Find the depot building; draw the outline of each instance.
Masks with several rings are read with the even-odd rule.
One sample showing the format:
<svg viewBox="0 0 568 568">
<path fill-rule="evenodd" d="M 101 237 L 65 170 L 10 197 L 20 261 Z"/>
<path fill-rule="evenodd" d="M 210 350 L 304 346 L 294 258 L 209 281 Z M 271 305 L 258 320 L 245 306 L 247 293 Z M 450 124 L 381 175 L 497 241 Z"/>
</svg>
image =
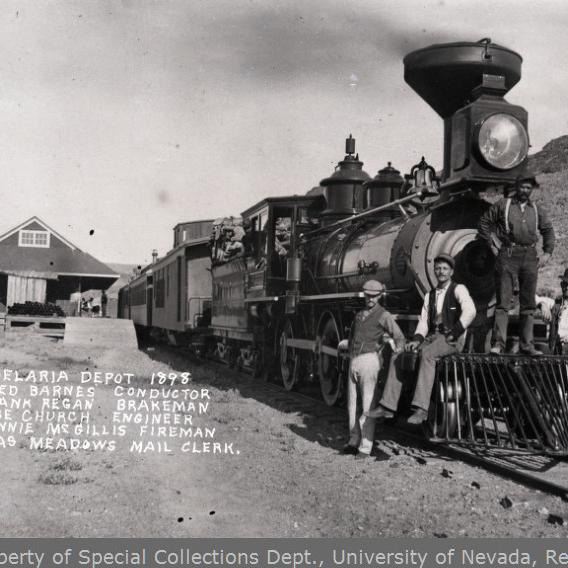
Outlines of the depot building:
<svg viewBox="0 0 568 568">
<path fill-rule="evenodd" d="M 89 254 L 81 250 L 38 218 L 34 216 L 0 236 L 0 303 L 6 307 L 27 301 L 43 303 L 57 303 L 65 309 L 66 303 L 70 301 L 71 295 L 90 290 L 106 290 L 120 277 L 110 268 Z"/>
</svg>

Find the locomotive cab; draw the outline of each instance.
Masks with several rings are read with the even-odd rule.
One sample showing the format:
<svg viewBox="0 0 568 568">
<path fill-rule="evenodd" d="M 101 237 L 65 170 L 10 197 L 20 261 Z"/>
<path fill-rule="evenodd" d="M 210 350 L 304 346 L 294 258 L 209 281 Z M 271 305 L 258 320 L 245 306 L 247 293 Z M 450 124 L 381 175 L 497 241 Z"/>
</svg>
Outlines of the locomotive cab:
<svg viewBox="0 0 568 568">
<path fill-rule="evenodd" d="M 266 360 L 275 349 L 270 343 L 271 327 L 278 316 L 284 313 L 289 289 L 295 285 L 289 283 L 288 274 L 289 259 L 297 258 L 297 249 L 301 233 L 313 227 L 313 220 L 323 208 L 324 202 L 321 196 L 268 197 L 242 213 L 242 221 L 230 219 L 237 227 L 241 225 L 242 245 L 235 254 L 223 254 L 217 259 L 215 255 L 219 247 L 212 243 L 212 276 L 213 290 L 211 330 L 216 339 L 214 347 L 216 357 L 227 362 L 256 372 L 267 368 Z"/>
<path fill-rule="evenodd" d="M 287 273 L 288 259 L 297 255 L 300 235 L 319 227 L 319 214 L 324 206 L 325 202 L 322 196 L 293 196 L 289 197 L 268 198 L 242 213 L 242 218 L 251 226 L 251 240 L 253 245 L 251 260 L 248 264 L 248 297 L 275 296 L 285 294 L 287 287 Z"/>
</svg>

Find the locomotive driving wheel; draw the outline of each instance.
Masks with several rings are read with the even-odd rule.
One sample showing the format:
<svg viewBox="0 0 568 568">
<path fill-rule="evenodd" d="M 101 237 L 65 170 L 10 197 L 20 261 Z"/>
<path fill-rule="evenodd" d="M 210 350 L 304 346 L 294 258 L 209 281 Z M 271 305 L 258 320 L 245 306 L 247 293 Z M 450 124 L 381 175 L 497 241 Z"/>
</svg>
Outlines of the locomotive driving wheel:
<svg viewBox="0 0 568 568">
<path fill-rule="evenodd" d="M 342 396 L 344 391 L 343 382 L 343 358 L 339 356 L 338 345 L 340 341 L 339 329 L 334 316 L 330 313 L 325 313 L 320 322 L 319 352 L 318 361 L 318 370 L 320 386 L 323 399 L 328 406 L 332 406 L 338 403 Z"/>
<path fill-rule="evenodd" d="M 291 391 L 296 386 L 298 378 L 298 372 L 300 356 L 297 349 L 289 345 L 289 341 L 294 338 L 294 332 L 292 323 L 290 319 L 286 320 L 280 335 L 279 345 L 280 349 L 280 371 L 284 387 L 287 391 Z"/>
</svg>

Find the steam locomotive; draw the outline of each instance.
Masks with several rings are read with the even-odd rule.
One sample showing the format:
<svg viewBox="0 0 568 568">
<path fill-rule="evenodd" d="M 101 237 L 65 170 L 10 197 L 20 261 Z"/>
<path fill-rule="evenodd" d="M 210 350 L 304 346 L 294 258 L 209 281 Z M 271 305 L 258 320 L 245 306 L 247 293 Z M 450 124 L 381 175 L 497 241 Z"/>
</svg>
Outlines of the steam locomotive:
<svg viewBox="0 0 568 568">
<path fill-rule="evenodd" d="M 518 53 L 487 40 L 434 45 L 412 52 L 404 58 L 405 80 L 444 120 L 444 167 L 440 176 L 423 160 L 404 178 L 390 163 L 372 179 L 364 170 L 351 135 L 346 141 L 346 155 L 331 175 L 321 181 L 318 189 L 303 196 L 268 197 L 242 212 L 243 244 L 236 254 L 218 254 L 224 223 L 216 222 L 214 236 L 210 220 L 181 224 L 175 228 L 174 249 L 148 268 L 120 292 L 120 315 L 167 336 L 170 341 L 187 345 L 259 376 L 278 375 L 288 391 L 304 381 L 318 381 L 324 401 L 333 406 L 343 397 L 348 361 L 337 345 L 347 335 L 355 313 L 363 306 L 361 287 L 371 277 L 387 285 L 386 305 L 406 334 L 413 334 L 426 291 L 434 284 L 433 261 L 441 252 L 456 259 L 455 279 L 469 287 L 479 315 L 471 330 L 468 351 L 483 353 L 494 295 L 494 255 L 486 242 L 476 239 L 479 218 L 490 205 L 482 196 L 486 191 L 500 192 L 526 170 L 529 143 L 527 111 L 504 100 L 505 94 L 520 80 L 522 59 Z M 538 361 L 509 356 L 465 355 L 444 358 L 439 365 L 428 424 L 432 438 L 481 446 L 564 454 L 568 449 L 567 365 L 563 358 L 550 356 Z M 535 334 L 546 341 L 546 328 L 538 325 Z M 409 369 L 410 385 L 414 370 Z"/>
</svg>

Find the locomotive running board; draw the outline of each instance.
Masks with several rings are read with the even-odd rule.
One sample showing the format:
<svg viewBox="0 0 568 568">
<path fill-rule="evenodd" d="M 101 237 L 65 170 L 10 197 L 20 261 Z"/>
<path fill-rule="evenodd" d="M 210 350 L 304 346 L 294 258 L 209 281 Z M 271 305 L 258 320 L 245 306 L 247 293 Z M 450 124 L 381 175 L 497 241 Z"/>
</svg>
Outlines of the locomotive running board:
<svg viewBox="0 0 568 568">
<path fill-rule="evenodd" d="M 326 294 L 306 295 L 302 295 L 298 298 L 302 301 L 313 301 L 332 300 L 354 298 L 364 298 L 364 292 L 346 292 L 344 293 L 330 293 Z"/>
<path fill-rule="evenodd" d="M 480 449 L 495 449 L 560 456 L 568 456 L 568 358 L 560 356 L 533 357 L 506 355 L 462 354 L 443 357 L 438 361 L 431 405 L 427 424 L 431 440 L 454 443 Z"/>
</svg>

